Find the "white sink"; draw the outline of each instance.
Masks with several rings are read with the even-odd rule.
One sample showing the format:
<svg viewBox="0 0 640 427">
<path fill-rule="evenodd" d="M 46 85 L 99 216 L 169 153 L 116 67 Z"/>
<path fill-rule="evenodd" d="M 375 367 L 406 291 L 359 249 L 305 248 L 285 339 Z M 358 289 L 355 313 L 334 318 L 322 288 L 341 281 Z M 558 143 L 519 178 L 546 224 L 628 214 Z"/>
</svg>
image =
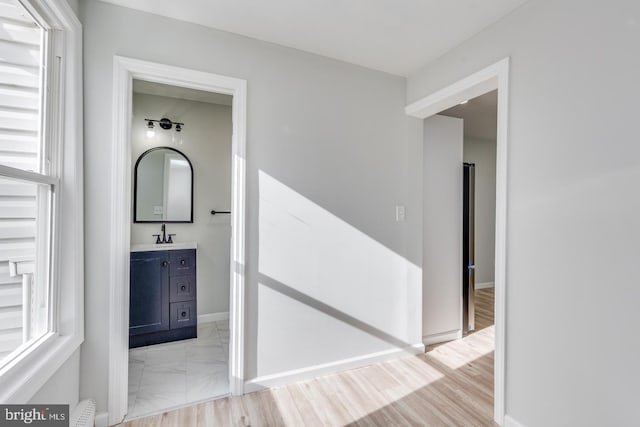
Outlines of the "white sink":
<svg viewBox="0 0 640 427">
<path fill-rule="evenodd" d="M 137 244 L 131 245 L 130 252 L 154 251 L 172 250 L 191 249 L 197 249 L 197 242 L 179 242 L 181 243 L 161 244 L 156 244 L 152 243 L 148 244 Z"/>
</svg>

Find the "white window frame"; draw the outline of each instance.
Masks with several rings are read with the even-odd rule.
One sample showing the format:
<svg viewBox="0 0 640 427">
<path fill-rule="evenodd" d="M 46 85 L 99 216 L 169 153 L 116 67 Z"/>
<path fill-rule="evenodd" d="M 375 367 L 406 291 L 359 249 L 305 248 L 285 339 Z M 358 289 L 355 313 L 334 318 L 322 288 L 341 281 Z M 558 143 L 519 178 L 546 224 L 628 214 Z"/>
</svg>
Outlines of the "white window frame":
<svg viewBox="0 0 640 427">
<path fill-rule="evenodd" d="M 35 340 L 22 352 L 0 369 L 0 403 L 26 403 L 76 351 L 84 340 L 84 258 L 83 224 L 82 63 L 82 27 L 76 15 L 65 0 L 53 2 L 45 0 L 18 0 L 30 11 L 49 27 L 51 45 L 62 58 L 59 76 L 50 69 L 46 78 L 59 80 L 59 84 L 50 85 L 55 89 L 48 94 L 50 101 L 43 113 L 47 115 L 47 126 L 43 137 L 54 139 L 52 156 L 56 157 L 54 174 L 55 187 L 56 206 L 52 211 L 52 230 L 53 235 L 51 277 L 50 319 L 49 332 Z M 24 177 L 33 182 L 35 174 L 22 171 Z M 11 175 L 19 178 L 20 173 L 11 170 Z"/>
</svg>

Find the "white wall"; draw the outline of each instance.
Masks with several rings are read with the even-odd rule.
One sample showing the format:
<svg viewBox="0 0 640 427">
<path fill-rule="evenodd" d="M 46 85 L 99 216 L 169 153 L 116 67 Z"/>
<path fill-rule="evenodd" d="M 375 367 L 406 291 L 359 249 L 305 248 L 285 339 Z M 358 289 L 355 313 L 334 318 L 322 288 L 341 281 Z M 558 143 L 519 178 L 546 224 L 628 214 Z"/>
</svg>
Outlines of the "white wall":
<svg viewBox="0 0 640 427">
<path fill-rule="evenodd" d="M 640 296 L 636 270 L 640 235 L 640 201 L 636 184 L 640 181 L 640 146 L 637 135 L 640 63 L 637 44 L 640 39 L 640 2 L 633 0 L 566 0 L 560 1 L 532 0 L 498 23 L 490 27 L 409 78 L 407 96 L 410 103 L 507 56 L 511 57 L 509 118 L 506 358 L 506 412 L 525 426 L 581 426 L 628 425 L 638 418 L 640 366 L 637 362 L 640 344 L 634 333 Z"/>
<path fill-rule="evenodd" d="M 85 108 L 86 268 L 86 341 L 82 349 L 81 395 L 96 397 L 99 411 L 106 410 L 108 355 L 109 270 L 110 202 L 108 188 L 111 176 L 111 111 L 113 54 L 122 55 L 247 79 L 248 83 L 247 188 L 247 303 L 246 379 L 254 379 L 291 369 L 311 367 L 421 343 L 420 235 L 413 234 L 421 219 L 420 207 L 408 197 L 408 188 L 419 185 L 408 180 L 413 173 L 407 166 L 417 146 L 408 142 L 408 132 L 416 133 L 415 122 L 404 115 L 406 80 L 326 58 L 194 25 L 88 0 L 82 6 L 85 29 Z M 407 222 L 395 222 L 396 204 L 407 204 Z"/>
<path fill-rule="evenodd" d="M 228 210 L 231 202 L 231 107 L 227 106 L 144 94 L 134 93 L 133 99 L 132 140 L 132 176 L 135 162 L 143 152 L 153 147 L 165 146 L 177 149 L 186 155 L 191 162 L 194 170 L 194 222 L 186 224 L 166 224 L 167 233 L 175 233 L 174 242 L 197 242 L 197 297 L 199 315 L 228 312 L 229 302 L 229 291 L 230 217 L 226 215 L 211 216 L 210 210 Z M 163 117 L 185 123 L 183 134 L 183 144 L 172 142 L 173 130 L 165 131 L 156 126 L 155 138 L 146 138 L 146 118 L 159 119 Z M 160 224 L 133 223 L 131 227 L 131 244 L 154 243 L 156 239 L 151 235 L 160 233 Z"/>
<path fill-rule="evenodd" d="M 495 218 L 496 184 L 496 141 L 464 137 L 464 162 L 475 164 L 475 276 L 476 285 L 493 283 L 495 270 Z"/>
<path fill-rule="evenodd" d="M 431 344 L 452 339 L 461 334 L 462 248 L 463 176 L 463 119 L 436 115 L 424 120 L 423 174 L 423 297 L 423 329 L 422 333 L 425 344 Z"/>
</svg>

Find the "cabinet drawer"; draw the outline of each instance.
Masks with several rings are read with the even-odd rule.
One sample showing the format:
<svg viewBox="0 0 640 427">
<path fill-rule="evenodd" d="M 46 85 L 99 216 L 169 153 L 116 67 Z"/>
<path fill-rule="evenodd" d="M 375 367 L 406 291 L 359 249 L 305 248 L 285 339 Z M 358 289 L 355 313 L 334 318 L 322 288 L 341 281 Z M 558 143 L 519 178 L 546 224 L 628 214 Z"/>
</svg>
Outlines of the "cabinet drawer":
<svg viewBox="0 0 640 427">
<path fill-rule="evenodd" d="M 174 276 L 195 275 L 196 267 L 196 251 L 192 249 L 185 250 L 175 250 L 169 251 L 169 266 L 170 276 Z"/>
<path fill-rule="evenodd" d="M 196 300 L 191 301 L 172 303 L 170 305 L 170 329 L 192 326 L 196 326 L 197 321 L 196 304 Z"/>
<path fill-rule="evenodd" d="M 169 301 L 173 303 L 174 302 L 188 301 L 196 298 L 196 279 L 195 275 L 189 275 L 187 276 L 179 276 L 171 277 L 170 280 Z"/>
</svg>

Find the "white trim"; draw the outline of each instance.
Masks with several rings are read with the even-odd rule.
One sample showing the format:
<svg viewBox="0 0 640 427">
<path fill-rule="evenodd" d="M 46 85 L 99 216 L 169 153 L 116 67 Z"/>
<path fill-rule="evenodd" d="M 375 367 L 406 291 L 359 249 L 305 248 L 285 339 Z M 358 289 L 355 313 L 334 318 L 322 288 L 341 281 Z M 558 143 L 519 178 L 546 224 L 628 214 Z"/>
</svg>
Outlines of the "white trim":
<svg viewBox="0 0 640 427">
<path fill-rule="evenodd" d="M 132 97 L 132 80 L 136 79 L 224 94 L 233 96 L 232 116 L 233 124 L 232 147 L 232 220 L 230 294 L 230 392 L 237 395 L 243 393 L 244 363 L 243 345 L 244 341 L 244 299 L 245 209 L 246 95 L 246 80 L 124 57 L 114 56 L 113 105 L 113 131 L 111 198 L 112 198 L 111 225 L 112 234 L 110 258 L 111 274 L 110 283 L 109 377 L 108 402 L 109 424 L 121 423 L 127 411 L 129 288 L 129 265 L 131 206 L 131 152 L 129 139 Z"/>
<path fill-rule="evenodd" d="M 495 282 L 491 281 L 493 282 L 487 282 L 477 283 L 475 284 L 475 288 L 476 290 L 481 289 L 495 288 Z"/>
<path fill-rule="evenodd" d="M 424 345 L 428 345 L 437 344 L 458 339 L 462 338 L 463 334 L 461 329 L 457 329 L 451 331 L 440 333 L 424 336 L 422 338 Z"/>
<path fill-rule="evenodd" d="M 404 108 L 407 115 L 424 119 L 460 103 L 464 100 L 472 98 L 498 88 L 497 148 L 496 163 L 496 225 L 495 248 L 495 342 L 494 377 L 494 419 L 499 425 L 503 424 L 505 412 L 505 358 L 506 296 L 507 216 L 508 109 L 509 92 L 509 58 L 504 59 L 423 98 Z"/>
<path fill-rule="evenodd" d="M 82 79 L 82 25 L 66 1 L 53 2 L 33 1 L 51 22 L 53 29 L 64 31 L 64 73 L 62 80 L 60 107 L 64 109 L 62 128 L 64 162 L 60 171 L 59 214 L 58 250 L 64 249 L 64 256 L 60 257 L 56 279 L 59 284 L 51 311 L 57 315 L 53 320 L 58 332 L 48 334 L 30 345 L 29 349 L 3 367 L 0 373 L 0 402 L 22 404 L 30 400 L 80 346 L 84 338 L 84 249 L 83 226 L 83 144 Z"/>
<path fill-rule="evenodd" d="M 497 64 L 498 92 L 496 179 L 496 207 L 495 252 L 495 301 L 494 305 L 495 333 L 494 376 L 494 418 L 497 423 L 502 425 L 504 421 L 505 408 L 506 366 L 506 303 L 507 281 L 507 226 L 508 216 L 507 212 L 508 170 L 508 140 L 509 62 L 509 57 Z"/>
<path fill-rule="evenodd" d="M 521 423 L 515 420 L 514 418 L 507 414 L 505 414 L 504 419 L 504 427 L 526 427 Z"/>
<path fill-rule="evenodd" d="M 34 182 L 42 184 L 51 185 L 58 185 L 59 181 L 57 177 L 15 168 L 3 165 L 0 165 L 0 173 L 3 177 L 12 178 Z"/>
<path fill-rule="evenodd" d="M 421 343 L 401 348 L 395 348 L 365 355 L 299 369 L 292 370 L 271 375 L 262 376 L 246 382 L 244 389 L 248 393 L 295 382 L 319 376 L 330 374 L 334 374 L 341 371 L 362 367 L 395 359 L 402 355 L 411 356 L 424 353 L 426 347 Z"/>
<path fill-rule="evenodd" d="M 421 118 L 426 118 L 439 113 L 464 101 L 481 95 L 496 89 L 498 86 L 498 74 L 502 72 L 502 67 L 506 64 L 508 68 L 508 58 L 506 58 L 450 85 L 405 107 L 405 113 L 410 116 Z"/>
<path fill-rule="evenodd" d="M 210 313 L 198 315 L 197 318 L 198 323 L 206 323 L 220 321 L 229 319 L 229 312 L 219 312 L 217 313 Z"/>
<path fill-rule="evenodd" d="M 246 80 L 224 78 L 221 83 L 225 83 L 233 91 L 232 108 L 233 133 L 232 140 L 232 206 L 231 223 L 232 228 L 230 266 L 231 283 L 230 296 L 230 347 L 229 351 L 230 391 L 231 395 L 240 395 L 244 393 L 244 337 L 245 303 L 245 230 L 246 214 L 245 210 L 246 196 L 246 142 L 247 84 Z"/>
<path fill-rule="evenodd" d="M 128 337 L 124 331 L 128 329 L 129 301 L 128 289 L 129 275 L 130 217 L 130 167 L 131 159 L 129 140 L 130 130 L 132 78 L 129 71 L 124 65 L 114 60 L 113 107 L 114 111 L 112 124 L 114 143 L 112 147 L 112 172 L 111 195 L 112 204 L 111 227 L 112 232 L 110 262 L 111 269 L 109 324 L 109 365 L 108 402 L 109 424 L 113 425 L 122 421 L 127 410 L 128 392 L 124 392 L 128 386 Z"/>
<path fill-rule="evenodd" d="M 94 427 L 108 427 L 108 413 L 106 412 L 97 413 L 94 419 Z"/>
<path fill-rule="evenodd" d="M 43 338 L 42 343 L 37 346 L 33 346 L 33 351 L 26 352 L 13 363 L 5 367 L 6 371 L 2 375 L 2 390 L 0 394 L 0 402 L 8 404 L 23 404 L 29 401 L 61 366 L 69 359 L 82 343 L 82 337 L 76 335 L 63 337 L 53 334 Z"/>
</svg>

